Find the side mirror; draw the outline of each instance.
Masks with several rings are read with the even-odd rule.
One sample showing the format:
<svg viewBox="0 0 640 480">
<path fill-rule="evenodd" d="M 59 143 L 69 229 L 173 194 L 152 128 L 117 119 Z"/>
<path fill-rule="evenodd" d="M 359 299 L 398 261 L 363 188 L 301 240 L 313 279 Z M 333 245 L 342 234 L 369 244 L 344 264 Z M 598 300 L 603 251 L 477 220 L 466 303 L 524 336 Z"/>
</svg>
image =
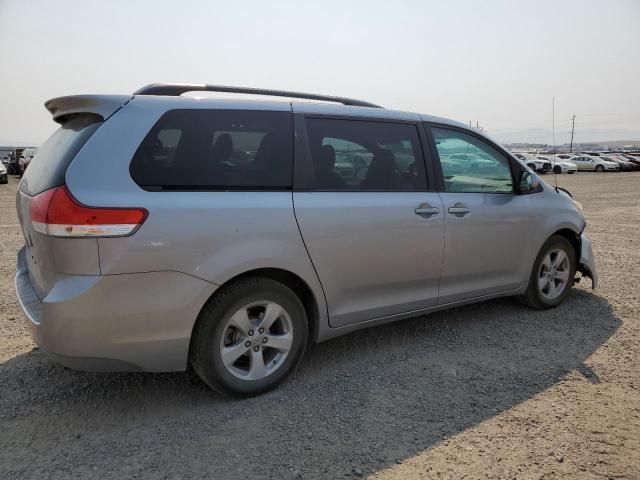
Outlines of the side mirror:
<svg viewBox="0 0 640 480">
<path fill-rule="evenodd" d="M 528 193 L 533 191 L 537 189 L 539 185 L 539 182 L 536 176 L 530 171 L 524 170 L 520 174 L 518 185 L 519 191 L 521 193 Z"/>
</svg>

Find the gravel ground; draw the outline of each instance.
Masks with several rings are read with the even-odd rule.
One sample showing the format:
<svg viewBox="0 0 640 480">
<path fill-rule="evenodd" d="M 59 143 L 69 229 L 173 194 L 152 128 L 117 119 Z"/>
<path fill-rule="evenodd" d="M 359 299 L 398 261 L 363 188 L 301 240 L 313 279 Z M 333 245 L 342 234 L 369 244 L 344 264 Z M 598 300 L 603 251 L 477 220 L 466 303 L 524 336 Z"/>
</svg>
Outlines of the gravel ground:
<svg viewBox="0 0 640 480">
<path fill-rule="evenodd" d="M 29 338 L 12 288 L 16 253 L 22 242 L 14 206 L 17 179 L 0 186 L 0 478 L 219 478 L 296 478 L 319 479 L 369 476 L 378 479 L 451 478 L 640 478 L 640 173 L 581 174 L 557 177 L 561 186 L 569 188 L 584 205 L 589 224 L 586 232 L 594 241 L 602 287 L 592 292 L 587 282 L 576 287 L 562 307 L 546 312 L 531 311 L 506 298 L 358 332 L 311 348 L 298 371 L 280 389 L 257 398 L 237 401 L 222 399 L 185 374 L 105 374 L 74 372 L 51 363 Z"/>
</svg>

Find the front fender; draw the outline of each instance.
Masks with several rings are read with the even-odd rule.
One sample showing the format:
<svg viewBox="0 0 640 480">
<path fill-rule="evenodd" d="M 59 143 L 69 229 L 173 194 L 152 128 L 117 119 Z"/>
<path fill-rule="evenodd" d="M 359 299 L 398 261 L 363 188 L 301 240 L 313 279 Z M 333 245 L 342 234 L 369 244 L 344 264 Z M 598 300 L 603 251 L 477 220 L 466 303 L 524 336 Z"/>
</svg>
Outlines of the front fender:
<svg viewBox="0 0 640 480">
<path fill-rule="evenodd" d="M 592 282 L 592 288 L 594 289 L 598 287 L 598 281 L 599 283 L 596 267 L 595 257 L 593 252 L 591 243 L 583 233 L 580 237 L 581 243 L 581 252 L 578 266 L 578 270 L 585 276 L 591 278 Z"/>
</svg>

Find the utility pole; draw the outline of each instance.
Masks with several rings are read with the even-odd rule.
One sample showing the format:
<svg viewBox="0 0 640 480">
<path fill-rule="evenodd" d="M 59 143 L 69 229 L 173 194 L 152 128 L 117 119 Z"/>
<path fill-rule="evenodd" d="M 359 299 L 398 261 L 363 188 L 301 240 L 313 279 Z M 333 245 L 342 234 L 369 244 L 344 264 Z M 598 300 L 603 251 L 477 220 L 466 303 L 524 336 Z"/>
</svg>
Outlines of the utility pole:
<svg viewBox="0 0 640 480">
<path fill-rule="evenodd" d="M 569 153 L 573 152 L 572 151 L 573 141 L 574 135 L 575 119 L 576 115 L 574 114 L 572 118 L 572 129 L 571 134 L 570 151 Z"/>
</svg>

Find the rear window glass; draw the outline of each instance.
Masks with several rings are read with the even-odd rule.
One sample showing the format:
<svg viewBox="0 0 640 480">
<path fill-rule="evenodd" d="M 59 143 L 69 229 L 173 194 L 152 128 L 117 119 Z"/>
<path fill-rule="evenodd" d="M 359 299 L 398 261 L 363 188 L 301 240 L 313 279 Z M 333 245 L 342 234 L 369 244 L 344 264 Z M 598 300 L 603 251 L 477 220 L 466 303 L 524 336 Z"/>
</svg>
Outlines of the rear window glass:
<svg viewBox="0 0 640 480">
<path fill-rule="evenodd" d="M 78 152 L 102 122 L 101 117 L 91 114 L 83 114 L 71 117 L 38 149 L 25 172 L 21 184 L 21 190 L 28 195 L 35 195 L 44 191 L 63 184 L 66 171 L 69 165 Z"/>
<path fill-rule="evenodd" d="M 293 142 L 291 113 L 286 112 L 218 110 L 172 110 L 163 115 L 145 138 L 132 159 L 130 173 L 135 182 L 143 188 L 150 190 L 290 189 L 292 185 Z"/>
</svg>

